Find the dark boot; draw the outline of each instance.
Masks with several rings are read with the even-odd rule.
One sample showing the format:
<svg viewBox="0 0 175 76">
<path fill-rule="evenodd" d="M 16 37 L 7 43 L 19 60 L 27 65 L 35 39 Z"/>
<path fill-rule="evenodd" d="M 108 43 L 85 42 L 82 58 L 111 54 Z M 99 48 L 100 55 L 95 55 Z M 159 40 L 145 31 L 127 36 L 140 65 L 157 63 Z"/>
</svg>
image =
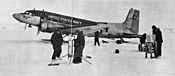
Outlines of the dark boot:
<svg viewBox="0 0 175 76">
<path fill-rule="evenodd" d="M 74 57 L 73 62 L 75 64 L 79 63 L 78 62 L 78 61 L 77 57 Z"/>
<path fill-rule="evenodd" d="M 76 57 L 73 59 L 73 63 L 76 64 L 83 62 L 82 61 L 80 57 Z"/>
<path fill-rule="evenodd" d="M 78 63 L 82 63 L 82 60 L 79 56 L 77 59 Z"/>
</svg>

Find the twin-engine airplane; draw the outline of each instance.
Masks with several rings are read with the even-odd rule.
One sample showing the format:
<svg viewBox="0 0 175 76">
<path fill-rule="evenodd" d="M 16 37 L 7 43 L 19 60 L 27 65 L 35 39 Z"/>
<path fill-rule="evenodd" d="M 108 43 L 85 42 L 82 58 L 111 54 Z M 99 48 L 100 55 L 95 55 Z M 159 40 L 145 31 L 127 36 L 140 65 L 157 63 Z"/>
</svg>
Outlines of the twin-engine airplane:
<svg viewBox="0 0 175 76">
<path fill-rule="evenodd" d="M 122 41 L 124 40 L 122 38 L 137 38 L 141 36 L 139 34 L 138 36 L 139 28 L 139 11 L 132 8 L 129 11 L 129 12 L 126 19 L 123 23 L 114 23 L 102 22 L 98 22 L 82 19 L 74 17 L 62 15 L 63 14 L 58 14 L 49 12 L 42 10 L 44 11 L 36 10 L 28 10 L 23 13 L 19 13 L 13 14 L 13 17 L 20 22 L 28 24 L 28 27 L 32 27 L 31 25 L 38 27 L 38 31 L 37 33 L 38 35 L 40 31 L 43 32 L 51 33 L 55 31 L 56 30 L 61 30 L 63 34 L 70 34 L 75 32 L 75 30 L 83 31 L 84 34 L 90 37 L 93 37 L 95 31 L 100 31 L 100 37 L 107 38 L 121 38 Z M 26 26 L 25 24 L 25 30 L 26 28 L 27 24 Z"/>
</svg>

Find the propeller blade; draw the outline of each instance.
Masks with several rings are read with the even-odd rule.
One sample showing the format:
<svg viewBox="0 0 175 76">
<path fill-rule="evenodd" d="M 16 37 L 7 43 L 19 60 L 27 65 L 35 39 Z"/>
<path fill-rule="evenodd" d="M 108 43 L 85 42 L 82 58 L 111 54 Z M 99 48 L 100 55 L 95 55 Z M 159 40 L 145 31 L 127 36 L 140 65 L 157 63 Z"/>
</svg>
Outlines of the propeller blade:
<svg viewBox="0 0 175 76">
<path fill-rule="evenodd" d="M 38 26 L 37 35 L 40 33 L 41 25 L 39 24 Z"/>
<path fill-rule="evenodd" d="M 37 35 L 40 33 L 40 28 L 38 26 Z"/>
<path fill-rule="evenodd" d="M 41 18 L 40 20 L 40 24 L 38 25 L 37 36 L 40 32 L 41 26 Z"/>
<path fill-rule="evenodd" d="M 27 24 L 25 24 L 24 30 L 26 30 Z"/>
</svg>

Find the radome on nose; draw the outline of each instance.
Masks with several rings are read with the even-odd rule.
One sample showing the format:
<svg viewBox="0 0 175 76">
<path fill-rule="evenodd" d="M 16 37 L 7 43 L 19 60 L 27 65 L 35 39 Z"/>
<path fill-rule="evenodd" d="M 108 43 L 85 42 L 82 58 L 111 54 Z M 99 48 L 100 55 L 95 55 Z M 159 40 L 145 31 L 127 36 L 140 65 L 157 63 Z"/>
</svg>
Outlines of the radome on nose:
<svg viewBox="0 0 175 76">
<path fill-rule="evenodd" d="M 20 21 L 21 17 L 21 14 L 20 13 L 16 13 L 12 15 L 15 19 L 21 22 L 21 19 Z"/>
<path fill-rule="evenodd" d="M 12 16 L 16 19 L 20 18 L 19 17 L 19 14 L 13 14 Z"/>
</svg>

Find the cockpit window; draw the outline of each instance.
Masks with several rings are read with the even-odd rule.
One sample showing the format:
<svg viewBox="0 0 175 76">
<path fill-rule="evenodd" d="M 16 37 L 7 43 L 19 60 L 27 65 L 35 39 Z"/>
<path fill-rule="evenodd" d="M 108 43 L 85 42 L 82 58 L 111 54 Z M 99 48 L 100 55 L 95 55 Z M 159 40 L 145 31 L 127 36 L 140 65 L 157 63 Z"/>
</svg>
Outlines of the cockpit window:
<svg viewBox="0 0 175 76">
<path fill-rule="evenodd" d="M 24 12 L 24 14 L 29 14 L 29 12 Z"/>
<path fill-rule="evenodd" d="M 31 15 L 33 14 L 29 12 L 24 12 L 24 14 Z"/>
<path fill-rule="evenodd" d="M 29 16 L 23 15 L 21 16 L 26 19 L 31 18 Z"/>
</svg>

